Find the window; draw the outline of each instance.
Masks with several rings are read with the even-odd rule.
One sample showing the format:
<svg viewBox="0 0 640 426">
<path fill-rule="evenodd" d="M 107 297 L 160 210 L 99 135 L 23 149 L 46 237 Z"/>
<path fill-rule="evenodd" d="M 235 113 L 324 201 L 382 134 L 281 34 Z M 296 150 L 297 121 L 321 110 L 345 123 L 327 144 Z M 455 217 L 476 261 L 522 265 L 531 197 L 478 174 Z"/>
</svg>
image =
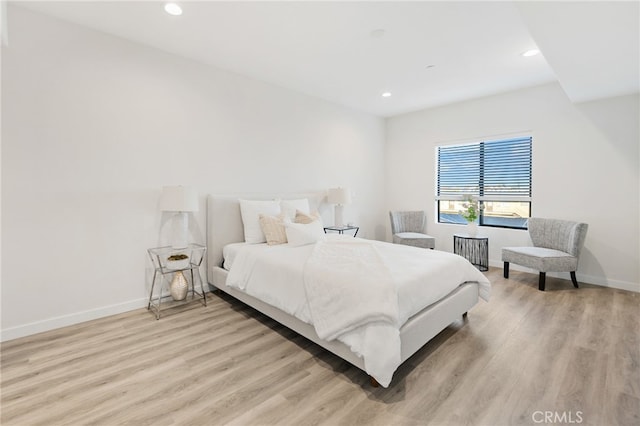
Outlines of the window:
<svg viewBox="0 0 640 426">
<path fill-rule="evenodd" d="M 482 212 L 479 219 L 479 225 L 524 229 L 531 212 L 531 175 L 532 137 L 527 137 L 493 141 L 486 141 L 463 145 L 441 146 L 437 148 L 437 185 L 438 223 L 467 223 L 459 214 L 465 195 L 472 195 L 480 201 Z"/>
</svg>

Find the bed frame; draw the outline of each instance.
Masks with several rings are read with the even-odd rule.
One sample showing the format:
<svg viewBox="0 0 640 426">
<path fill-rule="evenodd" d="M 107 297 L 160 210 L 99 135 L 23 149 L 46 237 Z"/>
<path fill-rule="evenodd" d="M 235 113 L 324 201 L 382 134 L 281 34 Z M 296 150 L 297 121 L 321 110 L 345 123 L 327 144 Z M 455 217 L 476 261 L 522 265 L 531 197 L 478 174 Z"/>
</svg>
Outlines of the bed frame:
<svg viewBox="0 0 640 426">
<path fill-rule="evenodd" d="M 239 198 L 256 200 L 308 198 L 312 209 L 317 209 L 321 214 L 328 209 L 323 202 L 326 193 L 308 193 L 304 194 L 247 195 L 243 194 L 233 196 L 229 195 L 221 196 L 211 195 L 207 196 L 207 278 L 212 291 L 217 289 L 226 293 L 259 311 L 326 349 L 364 371 L 364 362 L 345 345 L 337 340 L 327 341 L 320 339 L 316 333 L 314 327 L 237 289 L 226 286 L 228 271 L 222 268 L 222 249 L 226 244 L 244 241 L 244 232 L 240 213 Z M 429 306 L 409 319 L 400 330 L 402 363 L 450 324 L 464 316 L 478 301 L 478 285 L 473 282 L 462 285 L 441 300 Z M 372 378 L 372 384 L 376 384 Z"/>
</svg>

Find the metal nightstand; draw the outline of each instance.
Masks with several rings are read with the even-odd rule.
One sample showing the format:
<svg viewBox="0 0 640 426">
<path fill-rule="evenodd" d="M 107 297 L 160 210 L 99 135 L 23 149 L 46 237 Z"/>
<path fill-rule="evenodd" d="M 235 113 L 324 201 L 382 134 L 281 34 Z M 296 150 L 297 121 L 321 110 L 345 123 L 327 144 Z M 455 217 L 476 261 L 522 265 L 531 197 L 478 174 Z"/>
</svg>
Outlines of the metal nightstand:
<svg viewBox="0 0 640 426">
<path fill-rule="evenodd" d="M 471 236 L 464 234 L 454 234 L 454 253 L 464 257 L 481 271 L 488 271 L 488 237 L 482 236 Z"/>
<path fill-rule="evenodd" d="M 163 278 L 172 274 L 188 272 L 185 275 L 192 277 L 185 299 L 186 300 L 191 292 L 191 301 L 194 301 L 196 294 L 205 307 L 206 305 L 206 296 L 202 278 L 200 274 L 199 268 L 202 262 L 206 251 L 206 247 L 198 244 L 190 244 L 186 247 L 181 249 L 174 248 L 170 246 L 151 248 L 147 250 L 152 262 L 154 266 L 154 272 L 147 310 L 154 310 L 157 319 L 160 318 L 161 305 L 163 297 L 171 297 L 168 295 L 162 296 L 163 284 Z M 187 259 L 173 261 L 169 259 L 171 256 L 182 257 L 179 255 L 185 255 Z M 200 292 L 195 290 L 195 277 L 200 281 Z M 158 292 L 154 302 L 154 288 Z M 159 278 L 160 283 L 157 285 L 156 280 Z"/>
<path fill-rule="evenodd" d="M 324 232 L 327 233 L 327 231 L 335 231 L 339 233 L 339 234 L 343 234 L 345 232 L 343 231 L 355 230 L 353 237 L 357 237 L 356 236 L 359 230 L 359 227 L 351 225 L 347 225 L 345 226 L 334 226 L 324 227 Z"/>
</svg>

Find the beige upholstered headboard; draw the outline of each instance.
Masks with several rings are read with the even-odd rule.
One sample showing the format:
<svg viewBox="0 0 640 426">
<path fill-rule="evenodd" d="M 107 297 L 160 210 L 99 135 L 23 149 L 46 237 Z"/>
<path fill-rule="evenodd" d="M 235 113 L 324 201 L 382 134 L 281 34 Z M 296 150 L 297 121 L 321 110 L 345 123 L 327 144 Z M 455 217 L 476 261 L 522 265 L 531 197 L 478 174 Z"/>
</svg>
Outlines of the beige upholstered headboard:
<svg viewBox="0 0 640 426">
<path fill-rule="evenodd" d="M 244 241 L 244 233 L 240 210 L 239 199 L 263 200 L 308 198 L 311 209 L 319 211 L 325 223 L 329 223 L 330 209 L 326 203 L 326 191 L 292 194 L 269 194 L 207 195 L 207 274 L 208 282 L 211 283 L 211 269 L 216 266 L 222 266 L 223 259 L 222 250 L 224 246 L 231 243 Z"/>
</svg>

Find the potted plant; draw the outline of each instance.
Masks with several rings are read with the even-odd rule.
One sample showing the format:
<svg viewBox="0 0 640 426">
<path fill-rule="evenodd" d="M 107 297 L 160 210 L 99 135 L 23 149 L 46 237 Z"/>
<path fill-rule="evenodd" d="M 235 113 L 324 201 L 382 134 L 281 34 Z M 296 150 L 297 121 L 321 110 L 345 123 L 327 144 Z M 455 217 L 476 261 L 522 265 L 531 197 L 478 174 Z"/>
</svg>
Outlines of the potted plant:
<svg viewBox="0 0 640 426">
<path fill-rule="evenodd" d="M 478 225 L 476 221 L 479 217 L 481 209 L 479 201 L 470 195 L 465 195 L 463 198 L 462 210 L 459 210 L 459 214 L 467 221 L 468 227 L 468 234 L 473 238 L 477 233 L 477 227 Z"/>
</svg>

